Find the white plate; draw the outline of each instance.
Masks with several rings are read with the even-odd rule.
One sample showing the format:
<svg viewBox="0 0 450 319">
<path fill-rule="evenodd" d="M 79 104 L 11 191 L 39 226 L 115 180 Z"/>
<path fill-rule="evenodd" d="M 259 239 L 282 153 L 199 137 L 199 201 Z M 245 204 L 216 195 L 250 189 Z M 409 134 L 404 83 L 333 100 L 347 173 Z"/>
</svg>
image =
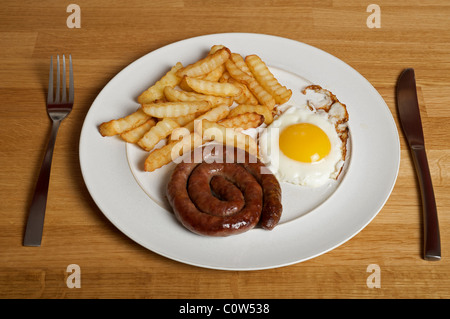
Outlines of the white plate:
<svg viewBox="0 0 450 319">
<path fill-rule="evenodd" d="M 154 51 L 133 62 L 113 78 L 100 93 L 90 108 L 83 125 L 80 141 L 80 160 L 83 177 L 90 193 L 99 208 L 116 227 L 133 240 L 152 251 L 177 261 L 201 267 L 229 270 L 253 270 L 280 267 L 307 260 L 334 249 L 357 234 L 377 215 L 390 195 L 397 177 L 400 159 L 399 137 L 395 123 L 385 102 L 371 84 L 356 71 L 337 58 L 321 50 L 296 41 L 268 35 L 240 33 L 206 35 L 177 42 Z M 351 153 L 345 172 L 336 184 L 314 191 L 283 184 L 283 217 L 278 226 L 271 231 L 256 228 L 239 235 L 220 238 L 203 237 L 192 233 L 179 224 L 167 207 L 164 196 L 164 190 L 167 174 L 173 166 L 169 165 L 154 173 L 143 173 L 141 164 L 146 155 L 134 145 L 128 145 L 117 137 L 102 137 L 98 131 L 98 124 L 129 114 L 138 107 L 136 97 L 159 78 L 178 61 L 186 65 L 204 56 L 213 44 L 222 44 L 243 55 L 257 54 L 265 61 L 283 84 L 295 91 L 291 100 L 299 101 L 303 98 L 299 91 L 310 82 L 330 90 L 346 105 L 349 113 L 350 143 Z"/>
</svg>

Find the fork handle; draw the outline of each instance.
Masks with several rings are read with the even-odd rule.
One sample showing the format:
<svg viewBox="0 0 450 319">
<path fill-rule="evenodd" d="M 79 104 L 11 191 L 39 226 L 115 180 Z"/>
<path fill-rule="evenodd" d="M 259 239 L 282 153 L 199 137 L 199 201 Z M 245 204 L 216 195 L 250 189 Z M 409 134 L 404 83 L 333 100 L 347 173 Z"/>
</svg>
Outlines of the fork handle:
<svg viewBox="0 0 450 319">
<path fill-rule="evenodd" d="M 40 171 L 30 208 L 23 243 L 24 246 L 40 246 L 41 244 L 43 229 L 45 212 L 48 192 L 52 158 L 57 134 L 61 121 L 52 121 L 52 128 L 46 151 Z"/>
<path fill-rule="evenodd" d="M 441 260 L 441 255 L 440 236 L 438 219 L 437 210 L 430 172 L 426 154 L 425 147 L 421 145 L 419 146 L 415 146 L 411 148 L 414 165 L 416 170 L 421 190 L 423 211 L 424 227 L 424 260 Z"/>
</svg>

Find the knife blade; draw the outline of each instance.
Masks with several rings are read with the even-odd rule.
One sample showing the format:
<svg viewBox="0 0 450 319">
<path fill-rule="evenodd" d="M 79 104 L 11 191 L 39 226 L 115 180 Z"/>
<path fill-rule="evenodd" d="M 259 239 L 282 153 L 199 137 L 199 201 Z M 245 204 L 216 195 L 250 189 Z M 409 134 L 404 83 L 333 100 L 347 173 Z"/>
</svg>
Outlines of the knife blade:
<svg viewBox="0 0 450 319">
<path fill-rule="evenodd" d="M 397 84 L 396 92 L 398 113 L 400 122 L 411 152 L 420 187 L 422 200 L 424 234 L 423 238 L 424 242 L 423 257 L 426 260 L 441 260 L 441 255 L 440 236 L 438 218 L 434 192 L 427 158 L 419 106 L 418 102 L 414 69 L 408 67 L 400 75 Z"/>
</svg>

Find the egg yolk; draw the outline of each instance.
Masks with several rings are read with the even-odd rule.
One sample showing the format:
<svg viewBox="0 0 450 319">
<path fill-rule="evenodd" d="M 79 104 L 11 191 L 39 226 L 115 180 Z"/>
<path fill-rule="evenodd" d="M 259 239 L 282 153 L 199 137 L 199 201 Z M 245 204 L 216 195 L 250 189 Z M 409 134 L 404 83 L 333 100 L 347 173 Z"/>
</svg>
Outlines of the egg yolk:
<svg viewBox="0 0 450 319">
<path fill-rule="evenodd" d="M 315 125 L 308 123 L 298 123 L 287 127 L 280 133 L 279 140 L 279 146 L 281 151 L 288 157 L 294 160 L 302 162 L 311 163 L 316 162 L 328 155 L 331 149 L 331 144 L 327 135 L 322 129 Z"/>
</svg>

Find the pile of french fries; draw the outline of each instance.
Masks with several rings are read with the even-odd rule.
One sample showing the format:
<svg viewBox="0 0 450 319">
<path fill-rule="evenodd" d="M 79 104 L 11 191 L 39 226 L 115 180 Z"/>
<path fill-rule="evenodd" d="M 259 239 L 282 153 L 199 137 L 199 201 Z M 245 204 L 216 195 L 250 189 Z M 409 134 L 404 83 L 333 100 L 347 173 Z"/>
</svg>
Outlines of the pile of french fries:
<svg viewBox="0 0 450 319">
<path fill-rule="evenodd" d="M 102 136 L 110 136 L 119 135 L 124 141 L 135 144 L 149 153 L 144 166 L 145 171 L 153 171 L 171 162 L 176 158 L 209 141 L 213 141 L 242 148 L 254 155 L 258 153 L 256 141 L 248 135 L 241 133 L 242 130 L 259 127 L 262 123 L 269 125 L 273 120 L 277 105 L 287 102 L 292 95 L 292 91 L 281 85 L 269 70 L 265 63 L 256 55 L 250 55 L 243 58 L 239 53 L 233 53 L 224 45 L 213 45 L 207 56 L 185 67 L 179 62 L 167 73 L 138 97 L 139 109 L 125 117 L 102 123 L 98 128 Z M 155 147 L 162 139 L 166 142 L 162 147 Z"/>
</svg>

